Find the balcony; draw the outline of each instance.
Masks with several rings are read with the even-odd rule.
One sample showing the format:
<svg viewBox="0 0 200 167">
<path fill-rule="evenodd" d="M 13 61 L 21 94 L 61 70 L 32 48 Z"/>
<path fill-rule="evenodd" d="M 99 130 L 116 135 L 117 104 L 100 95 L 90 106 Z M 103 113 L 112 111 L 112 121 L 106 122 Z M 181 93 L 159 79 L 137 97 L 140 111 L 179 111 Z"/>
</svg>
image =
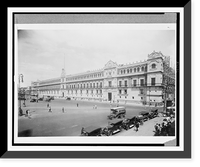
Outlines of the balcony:
<svg viewBox="0 0 200 167">
<path fill-rule="evenodd" d="M 104 89 L 111 89 L 116 88 L 118 87 L 113 85 L 111 86 L 104 86 Z"/>
</svg>

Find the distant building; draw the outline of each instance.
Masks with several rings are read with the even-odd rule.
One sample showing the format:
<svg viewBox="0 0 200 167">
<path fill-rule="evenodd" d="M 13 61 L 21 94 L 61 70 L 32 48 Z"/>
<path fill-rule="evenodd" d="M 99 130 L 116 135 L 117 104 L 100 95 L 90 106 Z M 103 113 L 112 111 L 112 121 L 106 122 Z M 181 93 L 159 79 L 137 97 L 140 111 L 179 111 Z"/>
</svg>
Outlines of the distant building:
<svg viewBox="0 0 200 167">
<path fill-rule="evenodd" d="M 122 65 L 116 63 L 110 60 L 105 65 L 102 69 L 80 73 L 79 74 L 67 75 L 65 74 L 65 70 L 63 69 L 60 77 L 40 81 L 32 83 L 32 89 L 36 91 L 39 95 L 63 97 L 69 97 L 79 99 L 107 101 L 137 103 L 153 104 L 155 103 L 162 104 L 165 97 L 175 93 L 173 91 L 167 95 L 166 86 L 163 79 L 169 77 L 165 73 L 166 65 L 170 68 L 166 62 L 165 63 L 166 57 L 160 52 L 155 52 L 155 51 L 148 55 L 148 59 L 144 61 Z M 175 71 L 173 77 L 170 73 L 170 78 L 175 81 Z M 167 57 L 168 62 L 170 57 Z M 175 82 L 173 82 L 174 86 L 175 88 Z"/>
</svg>

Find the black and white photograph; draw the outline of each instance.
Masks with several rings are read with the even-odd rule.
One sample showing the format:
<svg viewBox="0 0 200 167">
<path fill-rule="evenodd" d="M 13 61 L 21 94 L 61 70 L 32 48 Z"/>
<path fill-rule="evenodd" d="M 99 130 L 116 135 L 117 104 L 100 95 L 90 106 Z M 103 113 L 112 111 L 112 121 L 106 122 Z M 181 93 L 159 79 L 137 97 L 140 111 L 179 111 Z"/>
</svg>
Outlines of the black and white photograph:
<svg viewBox="0 0 200 167">
<path fill-rule="evenodd" d="M 168 24 L 160 26 L 155 24 L 145 25 L 121 25 L 117 24 L 111 25 L 94 24 L 80 25 L 66 25 L 66 29 L 58 30 L 18 30 L 18 74 L 19 78 L 18 87 L 18 105 L 19 109 L 18 122 L 18 137 L 63 136 L 152 136 L 175 136 L 175 119 L 176 115 L 175 108 L 175 68 L 176 64 L 175 59 L 175 28 L 174 24 Z"/>
<path fill-rule="evenodd" d="M 76 9 L 63 8 L 59 9 L 38 8 L 20 9 L 10 9 L 10 24 L 8 40 L 11 44 L 8 51 L 10 66 L 10 79 L 14 80 L 10 85 L 9 93 L 10 101 L 8 116 L 8 139 L 13 142 L 7 145 L 13 151 L 69 151 L 87 151 L 89 156 L 96 151 L 135 151 L 183 151 L 185 146 L 184 139 L 185 123 L 184 96 L 184 65 L 183 22 L 184 18 L 182 9 L 157 8 L 121 9 L 86 9 L 82 8 Z M 117 155 L 113 157 L 121 156 L 125 157 L 126 155 Z M 78 156 L 73 154 L 68 156 Z"/>
</svg>

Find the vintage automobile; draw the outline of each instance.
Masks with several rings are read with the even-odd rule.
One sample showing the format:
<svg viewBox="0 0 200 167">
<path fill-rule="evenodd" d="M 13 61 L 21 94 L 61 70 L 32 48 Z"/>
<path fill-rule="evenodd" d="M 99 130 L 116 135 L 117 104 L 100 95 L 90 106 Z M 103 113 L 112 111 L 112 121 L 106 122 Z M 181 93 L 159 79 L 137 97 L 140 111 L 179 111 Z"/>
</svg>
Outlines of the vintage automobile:
<svg viewBox="0 0 200 167">
<path fill-rule="evenodd" d="M 115 118 L 120 118 L 125 117 L 126 113 L 126 111 L 125 107 L 114 107 L 116 108 L 111 108 L 110 111 L 111 111 L 110 115 L 106 116 L 109 117 L 107 118 L 111 120 Z"/>
<path fill-rule="evenodd" d="M 143 118 L 143 121 L 147 121 L 149 118 L 149 112 L 147 111 L 142 111 L 138 114 L 143 116 L 142 120 Z"/>
<path fill-rule="evenodd" d="M 149 119 L 152 119 L 158 116 L 158 109 L 154 109 L 150 111 L 149 114 Z"/>
<path fill-rule="evenodd" d="M 83 127 L 81 130 L 81 136 L 101 136 L 102 130 L 102 128 L 97 126 L 89 126 L 85 128 Z"/>
<path fill-rule="evenodd" d="M 30 102 L 36 102 L 36 99 L 31 99 Z"/>
<path fill-rule="evenodd" d="M 122 119 L 120 120 L 114 119 L 116 120 L 112 120 L 112 121 L 108 123 L 110 124 L 106 127 L 102 129 L 102 135 L 109 136 L 113 135 L 121 131 L 122 129 L 123 124 L 123 120 Z"/>
<path fill-rule="evenodd" d="M 66 100 L 71 100 L 71 98 L 69 97 L 67 97 Z"/>
<path fill-rule="evenodd" d="M 132 115 L 128 115 L 130 116 L 126 116 L 123 121 L 122 126 L 125 130 L 132 129 L 130 128 L 134 127 L 135 124 L 137 120 L 137 117 Z"/>
</svg>

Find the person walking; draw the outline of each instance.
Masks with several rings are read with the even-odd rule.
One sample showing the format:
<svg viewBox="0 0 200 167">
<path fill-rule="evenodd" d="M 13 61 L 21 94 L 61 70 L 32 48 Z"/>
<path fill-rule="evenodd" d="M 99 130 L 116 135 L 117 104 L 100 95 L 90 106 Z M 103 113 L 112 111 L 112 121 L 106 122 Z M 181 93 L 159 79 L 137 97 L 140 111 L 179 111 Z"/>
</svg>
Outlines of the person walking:
<svg viewBox="0 0 200 167">
<path fill-rule="evenodd" d="M 64 106 L 62 109 L 63 114 L 65 111 L 64 110 Z"/>
<path fill-rule="evenodd" d="M 77 108 L 79 106 L 78 102 L 77 104 Z"/>
<path fill-rule="evenodd" d="M 47 108 L 49 108 L 49 103 L 47 103 Z"/>
<path fill-rule="evenodd" d="M 135 129 L 136 133 L 139 129 L 139 122 L 136 122 Z"/>
<path fill-rule="evenodd" d="M 49 112 L 52 112 L 51 107 L 49 107 Z"/>
</svg>

